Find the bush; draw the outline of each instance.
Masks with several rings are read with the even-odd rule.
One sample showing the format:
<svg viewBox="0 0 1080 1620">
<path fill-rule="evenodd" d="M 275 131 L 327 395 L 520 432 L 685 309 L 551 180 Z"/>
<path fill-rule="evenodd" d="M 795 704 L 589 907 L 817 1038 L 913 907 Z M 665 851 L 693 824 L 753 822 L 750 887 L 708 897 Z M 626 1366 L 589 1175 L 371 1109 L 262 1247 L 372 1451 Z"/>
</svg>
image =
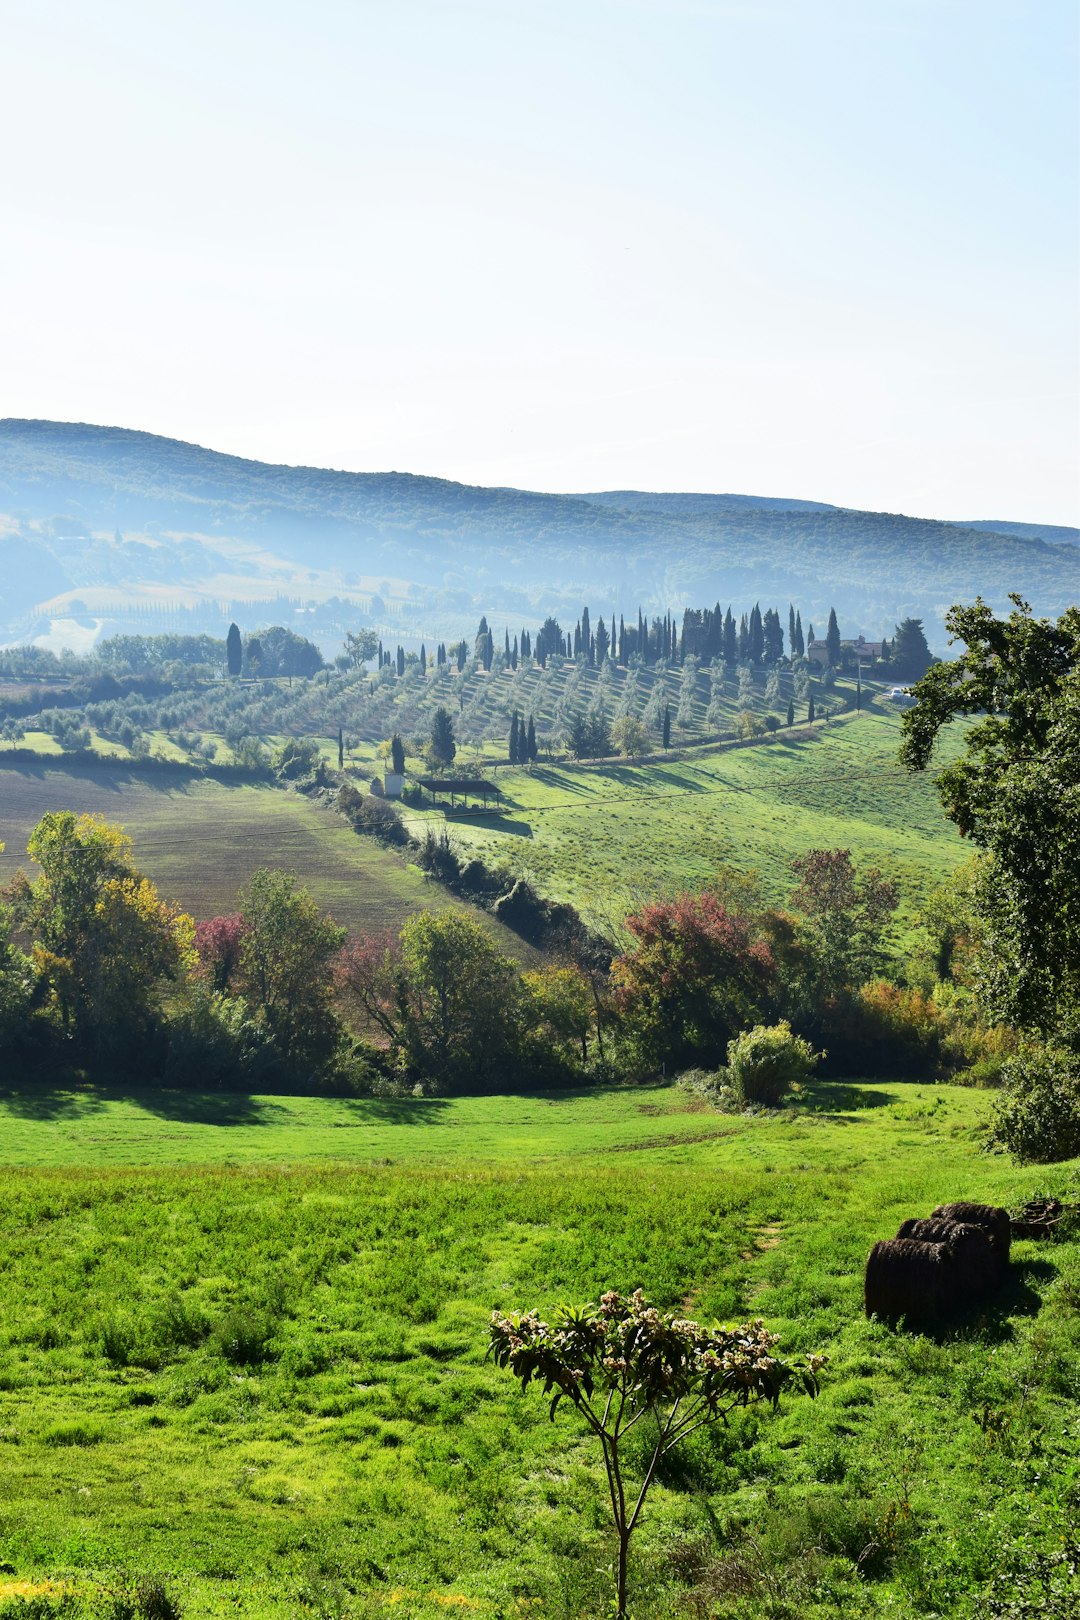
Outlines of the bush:
<svg viewBox="0 0 1080 1620">
<path fill-rule="evenodd" d="M 402 845 L 409 842 L 409 835 L 394 804 L 382 798 L 363 795 L 350 784 L 344 784 L 337 792 L 336 805 L 357 833 L 371 835 L 391 844 Z"/>
<path fill-rule="evenodd" d="M 181 1087 L 248 1087 L 271 1079 L 281 1063 L 269 1031 L 255 1017 L 245 999 L 197 986 L 168 1023 L 168 1049 L 163 1076 L 165 1083 Z"/>
<path fill-rule="evenodd" d="M 804 1082 L 809 1076 L 822 1054 L 815 1052 L 809 1041 L 793 1034 L 790 1024 L 786 1020 L 772 1026 L 759 1025 L 739 1035 L 728 1044 L 727 1080 L 737 1099 L 745 1106 L 753 1105 L 769 1107 L 777 1106 L 788 1091 Z"/>
<path fill-rule="evenodd" d="M 999 1099 L 990 1137 L 991 1142 L 1006 1149 L 1019 1162 L 1050 1163 L 1080 1155 L 1080 1056 L 1056 1047 L 1025 1047 L 1002 1067 L 1003 1094 Z"/>
</svg>

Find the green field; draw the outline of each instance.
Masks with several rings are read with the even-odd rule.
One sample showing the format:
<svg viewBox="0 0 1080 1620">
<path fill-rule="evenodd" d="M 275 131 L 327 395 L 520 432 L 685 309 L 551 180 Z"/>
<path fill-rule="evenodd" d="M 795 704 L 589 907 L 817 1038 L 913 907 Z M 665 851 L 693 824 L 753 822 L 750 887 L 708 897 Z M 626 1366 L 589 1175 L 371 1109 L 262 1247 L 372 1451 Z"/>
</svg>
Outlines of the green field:
<svg viewBox="0 0 1080 1620">
<path fill-rule="evenodd" d="M 931 773 L 913 778 L 898 765 L 899 716 L 875 711 L 750 747 L 694 751 L 667 763 L 536 766 L 526 770 L 499 769 L 497 780 L 506 800 L 502 818 L 456 818 L 449 824 L 454 842 L 489 859 L 505 859 L 551 897 L 568 900 L 590 918 L 617 924 L 632 905 L 661 893 L 706 884 L 720 863 L 759 868 L 769 900 L 783 902 L 792 887 L 790 859 L 809 848 L 850 847 L 858 863 L 877 864 L 900 879 L 903 910 L 906 914 L 965 857 L 964 845 L 940 807 Z M 414 832 L 426 822 L 444 823 L 439 811 L 406 814 Z M 962 744 L 957 728 L 943 740 L 942 761 L 952 757 Z"/>
<path fill-rule="evenodd" d="M 185 1620 L 206 1616 L 353 1617 L 473 1614 L 480 1620 L 597 1620 L 609 1559 L 598 1458 L 567 1412 L 556 1419 L 484 1359 L 485 1323 L 492 1307 L 542 1306 L 632 1286 L 705 1318 L 764 1314 L 788 1350 L 830 1354 L 821 1399 L 787 1398 L 778 1417 L 753 1412 L 696 1439 L 657 1484 L 634 1549 L 635 1617 L 948 1617 L 983 1620 L 990 1592 L 1061 1546 L 1080 1491 L 1076 1417 L 1080 1386 L 1080 1243 L 1016 1243 L 1010 1284 L 984 1315 L 935 1340 L 867 1324 L 860 1309 L 864 1252 L 906 1216 L 958 1195 L 1013 1203 L 1041 1188 L 1077 1195 L 1078 1166 L 1021 1171 L 981 1151 L 989 1096 L 944 1085 L 817 1086 L 789 1116 L 737 1120 L 707 1112 L 674 1090 L 392 1104 L 33 1090 L 0 1100 L 7 1169 L 0 1208 L 6 1303 L 0 1335 L 0 1615 L 60 1615 L 46 1582 L 105 1617 L 121 1570 L 162 1574 Z M 1009 1614 L 1065 1616 L 1034 1588 L 1031 1606 Z"/>
<path fill-rule="evenodd" d="M 136 864 L 171 898 L 200 919 L 235 911 L 238 891 L 256 869 L 269 865 L 295 872 L 319 904 L 355 933 L 399 926 L 418 910 L 468 909 L 399 856 L 370 838 L 359 838 L 333 810 L 276 787 L 240 785 L 119 772 L 114 768 L 43 766 L 0 769 L 0 839 L 7 847 L 0 859 L 0 881 L 8 881 L 19 866 L 29 867 L 25 849 L 32 827 L 46 811 L 65 809 L 99 814 L 124 827 L 133 840 Z M 474 912 L 493 933 L 503 949 L 518 956 L 530 954 L 521 939 L 481 912 Z"/>
</svg>

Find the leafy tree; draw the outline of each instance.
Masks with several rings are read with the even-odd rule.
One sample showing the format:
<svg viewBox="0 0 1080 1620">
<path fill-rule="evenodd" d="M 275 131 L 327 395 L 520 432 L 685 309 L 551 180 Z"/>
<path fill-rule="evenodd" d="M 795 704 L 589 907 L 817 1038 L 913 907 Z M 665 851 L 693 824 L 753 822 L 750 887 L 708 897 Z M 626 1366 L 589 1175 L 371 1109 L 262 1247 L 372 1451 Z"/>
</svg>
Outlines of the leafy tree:
<svg viewBox="0 0 1080 1620">
<path fill-rule="evenodd" d="M 351 942 L 341 957 L 337 983 L 346 1001 L 388 1039 L 393 1057 L 408 1076 L 418 1079 L 435 1091 L 496 1090 L 504 1088 L 519 1062 L 525 1003 L 520 977 L 514 964 L 498 951 L 481 925 L 459 912 L 421 913 L 409 919 L 398 938 L 385 934 Z"/>
<path fill-rule="evenodd" d="M 433 768 L 446 767 L 453 763 L 457 750 L 452 719 L 445 707 L 439 705 L 432 718 L 430 737 L 427 750 L 429 762 Z"/>
<path fill-rule="evenodd" d="M 908 617 L 896 626 L 889 662 L 896 673 L 910 679 L 920 678 L 934 663 L 924 632 L 922 620 Z"/>
<path fill-rule="evenodd" d="M 631 713 L 616 718 L 611 727 L 611 740 L 615 748 L 624 756 L 632 757 L 645 751 L 648 745 L 648 734 L 645 727 L 639 718 Z"/>
<path fill-rule="evenodd" d="M 390 758 L 392 772 L 398 775 L 403 775 L 405 771 L 405 751 L 403 741 L 400 735 L 396 733 L 390 738 Z"/>
<path fill-rule="evenodd" d="M 801 881 L 789 898 L 793 909 L 802 915 L 813 947 L 818 991 L 823 995 L 833 995 L 866 982 L 883 960 L 890 922 L 898 902 L 898 885 L 875 868 L 858 877 L 849 849 L 812 850 L 792 861 L 792 869 Z"/>
<path fill-rule="evenodd" d="M 132 860 L 130 838 L 100 817 L 64 811 L 47 813 L 34 828 L 27 851 L 41 871 L 33 881 L 20 874 L 12 888 L 13 909 L 18 923 L 32 941 L 31 957 L 41 992 L 67 1035 L 90 1043 L 97 1051 L 141 1037 L 153 1024 L 162 987 L 181 978 L 195 963 L 194 923 L 187 914 L 161 900 L 154 885 L 137 871 Z"/>
<path fill-rule="evenodd" d="M 599 1305 L 559 1306 L 549 1325 L 535 1310 L 518 1316 L 494 1312 L 489 1329 L 489 1354 L 526 1387 L 533 1382 L 542 1385 L 553 1421 L 562 1399 L 567 1398 L 601 1445 L 618 1553 L 614 1575 L 616 1620 L 627 1620 L 628 1548 L 651 1486 L 665 1458 L 690 1434 L 725 1418 L 733 1410 L 767 1400 L 775 1409 L 784 1388 L 796 1380 L 814 1397 L 825 1357 L 809 1356 L 805 1362 L 783 1361 L 775 1354 L 779 1336 L 769 1333 L 760 1320 L 742 1326 L 705 1328 L 676 1312 L 661 1312 L 650 1305 L 639 1289 L 625 1299 L 613 1290 L 602 1295 Z M 639 1485 L 630 1486 L 627 1438 L 639 1422 L 643 1425 L 630 1453 L 641 1457 Z"/>
<path fill-rule="evenodd" d="M 195 944 L 198 957 L 198 974 L 207 981 L 214 992 L 222 992 L 234 988 L 241 962 L 241 950 L 246 930 L 241 916 L 237 913 L 198 922 L 195 927 Z"/>
<path fill-rule="evenodd" d="M 271 762 L 274 769 L 280 776 L 290 780 L 322 774 L 322 757 L 318 743 L 312 738 L 289 738 L 274 752 Z"/>
<path fill-rule="evenodd" d="M 611 975 L 619 1009 L 640 1061 L 646 1067 L 684 1067 L 698 1062 L 711 1067 L 720 1062 L 728 1041 L 741 1029 L 758 1022 L 771 994 L 776 967 L 769 946 L 756 932 L 748 919 L 734 916 L 715 895 L 707 891 L 647 905 L 625 919 L 635 944 L 612 963 Z"/>
<path fill-rule="evenodd" d="M 345 638 L 345 653 L 351 666 L 355 668 L 359 668 L 377 655 L 380 643 L 376 631 L 368 629 L 362 629 L 355 632 L 347 632 Z"/>
<path fill-rule="evenodd" d="M 261 640 L 253 636 L 248 641 L 246 651 L 246 660 L 249 672 L 253 677 L 257 677 L 263 672 L 264 658 Z"/>
<path fill-rule="evenodd" d="M 241 635 L 237 625 L 234 621 L 229 627 L 226 640 L 226 659 L 228 675 L 232 677 L 238 677 L 241 673 L 243 657 Z"/>
<path fill-rule="evenodd" d="M 10 908 L 0 904 L 0 1054 L 14 1047 L 26 1032 L 29 1024 L 34 980 L 32 962 L 14 943 L 11 936 L 14 918 Z M 5 846 L 0 841 L 0 854 Z"/>
<path fill-rule="evenodd" d="M 532 1004 L 532 1020 L 542 1040 L 557 1048 L 573 1047 L 579 1049 L 581 1066 L 588 1062 L 588 1042 L 596 1022 L 596 1006 L 593 990 L 586 975 L 575 966 L 550 965 L 534 972 L 523 974 L 523 984 Z"/>
<path fill-rule="evenodd" d="M 339 1028 L 331 1006 L 334 960 L 346 938 L 346 931 L 321 914 L 314 900 L 289 873 L 264 868 L 256 871 L 241 894 L 242 943 L 240 953 L 239 988 L 246 998 L 261 1014 L 279 1052 L 291 1067 L 313 1069 L 327 1060 L 337 1044 Z"/>
<path fill-rule="evenodd" d="M 571 722 L 568 735 L 568 749 L 572 757 L 579 759 L 603 757 L 611 752 L 611 741 L 607 725 L 602 713 L 575 714 Z"/>
<path fill-rule="evenodd" d="M 973 968 L 976 990 L 991 1016 L 1080 1046 L 1080 608 L 1070 607 L 1056 622 L 1033 618 L 1029 606 L 1016 596 L 1009 618 L 997 619 L 984 602 L 951 609 L 945 620 L 951 637 L 966 644 L 963 656 L 931 667 L 913 688 L 917 703 L 904 714 L 901 759 L 911 771 L 927 768 L 940 730 L 958 716 L 981 716 L 967 731 L 965 754 L 939 774 L 937 786 L 947 815 L 989 858 L 978 864 L 971 905 L 982 930 Z"/>
</svg>

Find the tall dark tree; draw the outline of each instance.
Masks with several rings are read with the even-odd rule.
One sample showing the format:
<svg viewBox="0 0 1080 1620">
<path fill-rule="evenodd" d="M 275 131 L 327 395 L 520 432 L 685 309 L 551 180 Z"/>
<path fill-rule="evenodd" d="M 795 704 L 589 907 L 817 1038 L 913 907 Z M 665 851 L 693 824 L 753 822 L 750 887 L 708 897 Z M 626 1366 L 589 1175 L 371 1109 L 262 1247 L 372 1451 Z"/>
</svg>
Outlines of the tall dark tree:
<svg viewBox="0 0 1080 1620">
<path fill-rule="evenodd" d="M 815 706 L 813 694 L 811 693 L 809 698 L 808 707 L 808 721 L 812 723 L 815 719 Z"/>
<path fill-rule="evenodd" d="M 787 726 L 790 728 L 794 726 L 795 719 L 794 704 L 792 700 L 789 700 L 787 711 Z"/>
<path fill-rule="evenodd" d="M 538 758 L 538 751 L 534 718 L 531 714 L 528 720 L 526 739 L 526 756 L 529 762 L 534 761 Z"/>
<path fill-rule="evenodd" d="M 519 644 L 517 635 L 515 633 L 510 655 L 510 668 L 515 671 L 519 668 Z"/>
<path fill-rule="evenodd" d="M 835 610 L 830 608 L 826 639 L 826 645 L 830 667 L 835 668 L 839 667 L 841 659 L 841 639 Z"/>
<path fill-rule="evenodd" d="M 343 729 L 339 726 L 337 743 L 338 753 L 338 766 L 339 770 L 343 770 L 344 766 L 344 750 Z"/>
<path fill-rule="evenodd" d="M 456 744 L 452 719 L 445 707 L 439 706 L 433 715 L 427 756 L 434 767 L 449 766 L 456 756 Z"/>
<path fill-rule="evenodd" d="M 910 679 L 918 679 L 929 670 L 934 661 L 926 640 L 922 620 L 906 617 L 896 628 L 891 655 L 891 662 L 896 673 Z"/>
<path fill-rule="evenodd" d="M 796 634 L 796 616 L 795 609 L 793 604 L 789 604 L 788 627 L 788 637 L 789 655 L 793 658 L 796 654 L 797 637 Z"/>
<path fill-rule="evenodd" d="M 662 722 L 662 743 L 665 750 L 670 747 L 671 725 L 670 703 L 665 703 Z"/>
<path fill-rule="evenodd" d="M 608 655 L 609 638 L 605 620 L 601 617 L 598 622 L 593 645 L 595 665 L 600 666 Z"/>
<path fill-rule="evenodd" d="M 765 612 L 762 622 L 763 657 L 766 664 L 776 664 L 783 659 L 783 632 L 779 616 L 775 609 L 770 609 Z"/>
<path fill-rule="evenodd" d="M 519 726 L 518 710 L 513 710 L 508 749 L 509 764 L 518 764 L 520 755 Z"/>
<path fill-rule="evenodd" d="M 419 665 L 421 674 L 426 676 L 427 670 L 427 664 L 426 645 L 422 642 L 419 655 Z"/>
<path fill-rule="evenodd" d="M 405 751 L 401 736 L 395 732 L 391 739 L 391 767 L 393 772 L 398 775 L 403 775 L 405 770 Z"/>
<path fill-rule="evenodd" d="M 733 665 L 738 662 L 738 642 L 736 626 L 730 605 L 729 605 L 725 616 L 723 628 L 723 657 L 726 664 Z"/>
<path fill-rule="evenodd" d="M 805 657 L 805 646 L 800 611 L 796 611 L 794 636 L 791 645 L 792 657 Z"/>
<path fill-rule="evenodd" d="M 759 604 L 755 604 L 750 613 L 748 624 L 748 634 L 747 647 L 750 661 L 755 664 L 760 664 L 763 658 L 764 644 L 762 617 Z"/>
<path fill-rule="evenodd" d="M 230 624 L 226 640 L 226 656 L 227 672 L 230 677 L 238 677 L 241 672 L 243 659 L 241 635 L 236 622 Z"/>
<path fill-rule="evenodd" d="M 405 656 L 403 647 L 399 644 L 396 653 L 396 668 L 398 677 L 403 677 L 405 669 Z"/>
<path fill-rule="evenodd" d="M 581 638 L 581 650 L 590 666 L 594 661 L 590 617 L 588 607 L 584 606 L 580 622 Z"/>
</svg>

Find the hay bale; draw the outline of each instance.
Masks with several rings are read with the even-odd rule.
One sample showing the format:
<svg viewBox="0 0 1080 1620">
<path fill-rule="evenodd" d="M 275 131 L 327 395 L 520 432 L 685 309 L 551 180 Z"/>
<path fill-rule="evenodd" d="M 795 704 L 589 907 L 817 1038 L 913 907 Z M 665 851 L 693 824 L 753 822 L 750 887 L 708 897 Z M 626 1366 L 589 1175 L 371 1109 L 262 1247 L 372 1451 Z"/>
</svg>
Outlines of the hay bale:
<svg viewBox="0 0 1080 1620">
<path fill-rule="evenodd" d="M 938 1206 L 932 1213 L 932 1218 L 959 1222 L 983 1227 L 987 1232 L 997 1258 L 1000 1270 L 1004 1271 L 1009 1262 L 1011 1230 L 1009 1213 L 1004 1208 L 975 1203 L 960 1202 Z"/>
<path fill-rule="evenodd" d="M 989 1231 L 985 1227 L 954 1221 L 916 1218 L 904 1221 L 896 1237 L 948 1245 L 956 1260 L 958 1289 L 966 1301 L 976 1301 L 1000 1281 L 1001 1270 L 996 1252 L 991 1244 Z"/>
<path fill-rule="evenodd" d="M 880 1241 L 874 1245 L 867 1259 L 864 1286 L 864 1303 L 867 1316 L 875 1315 L 885 1321 L 894 1321 L 904 1316 L 911 1325 L 932 1325 L 948 1312 L 956 1298 L 958 1284 L 956 1259 L 950 1244 L 902 1238 Z"/>
</svg>

